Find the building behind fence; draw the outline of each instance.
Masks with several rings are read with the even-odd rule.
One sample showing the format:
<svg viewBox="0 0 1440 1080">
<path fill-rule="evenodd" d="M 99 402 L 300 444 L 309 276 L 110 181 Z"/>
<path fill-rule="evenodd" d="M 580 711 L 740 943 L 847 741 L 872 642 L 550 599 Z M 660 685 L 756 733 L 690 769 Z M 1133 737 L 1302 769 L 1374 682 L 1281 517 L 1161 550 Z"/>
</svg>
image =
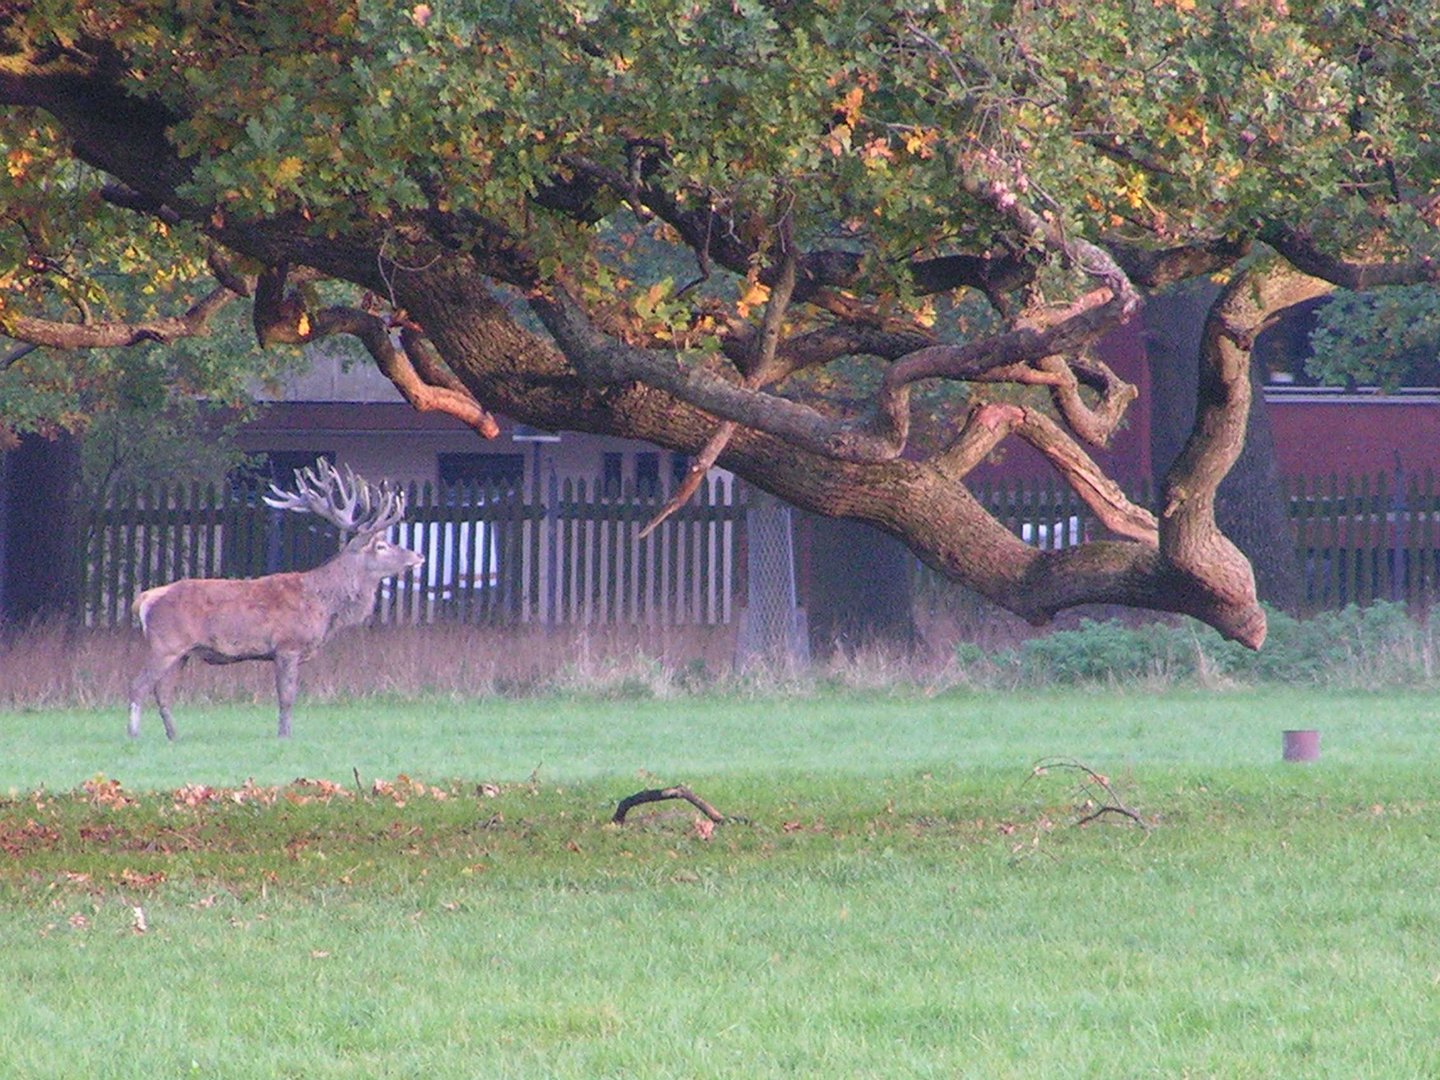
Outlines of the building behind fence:
<svg viewBox="0 0 1440 1080">
<path fill-rule="evenodd" d="M 665 497 L 554 479 L 529 491 L 473 485 L 411 487 L 407 521 L 396 529 L 395 540 L 427 556 L 422 570 L 383 587 L 377 616 L 383 622 L 459 621 L 498 624 L 562 624 L 729 625 L 738 618 L 746 597 L 746 506 L 740 487 L 716 480 L 643 540 L 638 533 L 662 505 Z M 316 566 L 338 550 L 335 530 L 310 516 L 271 510 L 252 493 L 194 486 L 126 492 L 88 514 L 82 595 L 84 621 L 90 625 L 128 625 L 130 601 L 143 589 L 183 577 L 235 577 Z M 1310 611 L 1389 599 L 1427 610 L 1440 588 L 1440 497 L 1433 475 L 1404 478 L 1383 475 L 1286 481 L 1295 541 Z M 1020 538 L 1042 548 L 1066 548 L 1100 533 L 1087 507 L 1065 486 L 1017 482 L 979 487 L 975 494 Z"/>
</svg>

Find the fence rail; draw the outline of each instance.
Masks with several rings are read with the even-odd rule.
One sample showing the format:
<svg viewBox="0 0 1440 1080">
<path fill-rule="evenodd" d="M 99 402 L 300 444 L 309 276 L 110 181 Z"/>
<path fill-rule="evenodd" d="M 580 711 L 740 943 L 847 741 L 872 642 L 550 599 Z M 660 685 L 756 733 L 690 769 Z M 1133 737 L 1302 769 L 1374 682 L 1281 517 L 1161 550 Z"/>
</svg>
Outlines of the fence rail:
<svg viewBox="0 0 1440 1080">
<path fill-rule="evenodd" d="M 382 588 L 377 617 L 383 621 L 672 625 L 729 624 L 739 615 L 746 507 L 729 486 L 714 480 L 647 538 L 637 534 L 663 503 L 663 496 L 612 491 L 579 481 L 552 482 L 527 492 L 476 486 L 410 488 L 408 521 L 397 527 L 396 540 L 426 555 L 424 568 Z M 88 515 L 82 593 L 84 619 L 90 625 L 126 625 L 133 596 L 151 586 L 187 576 L 235 577 L 316 566 L 338 547 L 335 531 L 312 517 L 272 510 L 254 498 L 197 486 L 124 492 Z M 1389 599 L 1427 610 L 1440 596 L 1440 485 L 1430 473 L 1398 478 L 1391 475 L 1311 478 L 1287 481 L 1285 495 L 1304 586 L 1302 602 L 1311 611 Z M 1103 533 L 1086 506 L 1063 484 L 1008 483 L 977 486 L 975 495 L 1023 540 L 1045 549 L 1063 549 Z M 1148 506 L 1148 491 L 1130 495 Z"/>
</svg>

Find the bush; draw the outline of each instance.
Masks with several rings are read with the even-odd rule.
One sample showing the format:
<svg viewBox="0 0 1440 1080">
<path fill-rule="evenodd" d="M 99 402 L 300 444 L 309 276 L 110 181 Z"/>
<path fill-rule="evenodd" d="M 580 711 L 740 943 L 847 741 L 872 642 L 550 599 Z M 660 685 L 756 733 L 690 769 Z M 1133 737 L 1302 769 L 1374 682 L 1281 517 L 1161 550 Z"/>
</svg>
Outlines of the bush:
<svg viewBox="0 0 1440 1080">
<path fill-rule="evenodd" d="M 1172 683 L 1220 678 L 1247 683 L 1323 684 L 1366 687 L 1428 682 L 1434 671 L 1434 649 L 1426 628 L 1408 615 L 1403 604 L 1379 602 L 1363 608 L 1353 606 L 1300 621 L 1279 611 L 1269 611 L 1269 633 L 1264 648 L 1257 653 L 1221 639 L 1214 632 L 1191 621 L 1129 624 L 1116 620 L 1082 620 L 1078 628 L 1037 637 L 999 655 L 983 657 L 972 643 L 960 643 L 955 652 L 956 663 L 976 678 L 981 671 L 1004 671 L 1010 684 L 1035 685 L 1158 681 Z"/>
<path fill-rule="evenodd" d="M 1156 679 L 1176 680 L 1194 674 L 1196 647 L 1191 634 L 1182 628 L 1159 623 L 1131 627 L 1116 620 L 1097 621 L 1085 619 L 1076 630 L 1059 631 L 1027 641 L 1018 649 L 1017 662 L 1027 682 L 1071 684 L 1075 683 Z"/>
<path fill-rule="evenodd" d="M 1244 681 L 1328 683 L 1361 686 L 1391 685 L 1426 681 L 1430 671 L 1428 637 L 1423 627 L 1409 616 L 1403 604 L 1378 602 L 1367 607 L 1349 606 L 1338 612 L 1326 612 L 1302 621 L 1278 612 L 1270 612 L 1270 632 L 1265 647 L 1258 653 L 1214 639 L 1210 647 L 1218 669 Z"/>
</svg>

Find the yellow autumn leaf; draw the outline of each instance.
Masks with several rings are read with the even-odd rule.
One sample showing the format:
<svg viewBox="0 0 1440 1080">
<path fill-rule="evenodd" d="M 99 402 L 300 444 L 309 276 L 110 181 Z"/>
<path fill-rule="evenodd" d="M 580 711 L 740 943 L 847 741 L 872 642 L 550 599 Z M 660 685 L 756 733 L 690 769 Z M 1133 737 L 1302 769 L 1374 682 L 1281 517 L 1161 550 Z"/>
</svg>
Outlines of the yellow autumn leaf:
<svg viewBox="0 0 1440 1080">
<path fill-rule="evenodd" d="M 277 164 L 272 177 L 274 184 L 278 187 L 291 184 L 303 173 L 303 162 L 296 156 L 292 155 L 284 158 Z"/>
<path fill-rule="evenodd" d="M 938 141 L 939 133 L 934 129 L 912 129 L 904 133 L 903 140 L 906 152 L 926 159 L 933 155 L 933 146 Z"/>
<path fill-rule="evenodd" d="M 842 115 L 846 124 L 853 128 L 860 118 L 860 109 L 864 96 L 864 88 L 855 85 L 835 105 L 835 110 Z"/>
<path fill-rule="evenodd" d="M 643 319 L 648 319 L 653 316 L 657 307 L 669 292 L 671 285 L 669 281 L 652 284 L 634 303 L 634 308 L 637 314 Z"/>
<path fill-rule="evenodd" d="M 754 307 L 764 304 L 770 296 L 770 288 L 757 281 L 752 281 L 736 303 L 737 313 L 743 318 L 748 316 Z"/>
</svg>

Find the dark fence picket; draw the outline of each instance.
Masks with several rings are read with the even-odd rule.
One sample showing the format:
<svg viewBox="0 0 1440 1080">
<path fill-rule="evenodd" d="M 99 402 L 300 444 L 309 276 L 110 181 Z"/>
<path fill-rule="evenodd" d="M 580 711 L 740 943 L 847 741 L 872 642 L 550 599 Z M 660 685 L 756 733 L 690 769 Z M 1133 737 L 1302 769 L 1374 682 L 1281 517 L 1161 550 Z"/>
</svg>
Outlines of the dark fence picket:
<svg viewBox="0 0 1440 1080">
<path fill-rule="evenodd" d="M 1343 508 L 1340 500 L 1342 488 L 1338 476 L 1333 474 L 1320 480 L 1321 488 L 1320 505 L 1324 513 L 1323 543 L 1324 561 L 1323 589 L 1317 601 L 1325 608 L 1343 606 L 1339 600 L 1343 587 L 1342 544 L 1340 539 Z"/>
</svg>

